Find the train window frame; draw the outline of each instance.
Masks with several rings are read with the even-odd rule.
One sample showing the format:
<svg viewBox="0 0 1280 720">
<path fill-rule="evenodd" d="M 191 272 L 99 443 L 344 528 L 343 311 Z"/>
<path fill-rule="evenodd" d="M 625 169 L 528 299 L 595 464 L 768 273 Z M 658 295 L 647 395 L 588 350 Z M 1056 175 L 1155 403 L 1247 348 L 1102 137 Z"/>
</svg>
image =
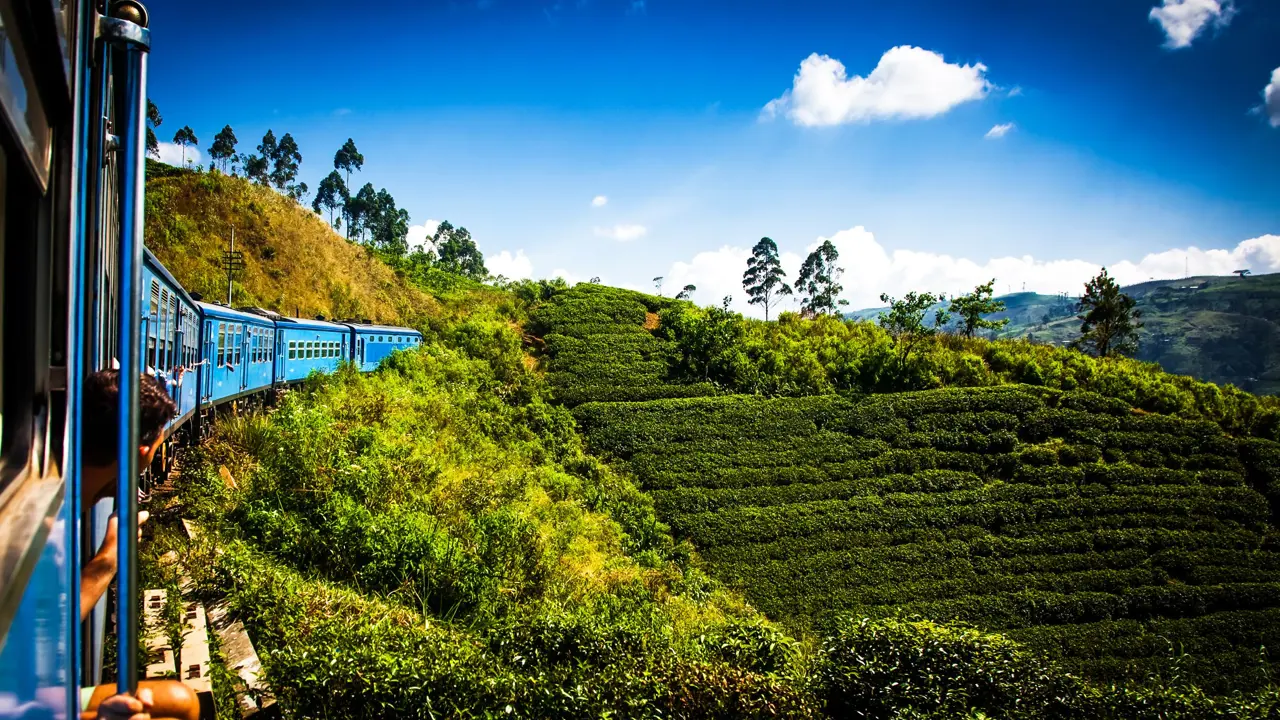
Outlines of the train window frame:
<svg viewBox="0 0 1280 720">
<path fill-rule="evenodd" d="M 242 362 L 243 338 L 243 325 L 237 324 L 237 328 L 235 344 L 235 360 L 234 365 L 239 366 Z"/>
<path fill-rule="evenodd" d="M 48 191 L 52 158 L 53 133 L 34 68 L 33 53 L 27 51 L 21 29 L 23 25 L 14 14 L 13 1 L 0 2 L 0 23 L 7 28 L 13 28 L 14 32 L 4 33 L 0 46 L 0 53 L 4 58 L 0 72 L 0 113 L 41 193 Z M 38 46 L 34 49 L 38 52 L 42 49 Z"/>
<path fill-rule="evenodd" d="M 219 321 L 217 333 L 218 334 L 217 349 L 217 365 L 222 368 L 226 363 L 226 324 Z"/>
<path fill-rule="evenodd" d="M 297 348 L 296 345 L 296 341 L 289 341 L 287 346 L 288 350 L 287 357 L 291 360 L 296 359 L 296 352 Z"/>
</svg>

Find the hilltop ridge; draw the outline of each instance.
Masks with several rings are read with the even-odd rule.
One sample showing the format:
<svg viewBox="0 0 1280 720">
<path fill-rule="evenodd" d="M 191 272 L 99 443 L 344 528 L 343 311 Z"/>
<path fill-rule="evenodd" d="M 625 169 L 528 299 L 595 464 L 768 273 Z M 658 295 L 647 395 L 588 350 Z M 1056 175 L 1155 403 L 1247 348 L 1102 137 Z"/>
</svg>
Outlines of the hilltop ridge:
<svg viewBox="0 0 1280 720">
<path fill-rule="evenodd" d="M 344 239 L 311 210 L 270 189 L 216 171 L 200 172 L 173 168 L 149 161 L 146 194 L 147 202 L 145 244 L 190 292 L 199 293 L 209 302 L 226 302 L 228 281 L 221 262 L 234 229 L 236 250 L 243 253 L 245 267 L 233 284 L 233 306 L 258 306 L 290 316 L 337 318 L 367 318 L 375 322 L 416 325 L 440 312 L 440 302 L 365 248 Z"/>
<path fill-rule="evenodd" d="M 1157 363 L 1170 373 L 1183 374 L 1219 384 L 1229 384 L 1259 394 L 1280 394 L 1280 272 L 1242 278 L 1234 276 L 1197 276 L 1166 280 L 1153 280 L 1121 288 L 1136 300 L 1145 325 L 1139 332 L 1138 359 Z M 1021 291 L 995 298 L 1006 303 L 1006 310 L 989 316 L 993 320 L 1009 319 L 1010 323 L 994 336 L 1005 339 L 1026 338 L 1034 342 L 1062 346 L 1079 335 L 1075 298 Z M 848 313 L 845 317 L 873 322 L 886 308 L 865 308 Z"/>
</svg>

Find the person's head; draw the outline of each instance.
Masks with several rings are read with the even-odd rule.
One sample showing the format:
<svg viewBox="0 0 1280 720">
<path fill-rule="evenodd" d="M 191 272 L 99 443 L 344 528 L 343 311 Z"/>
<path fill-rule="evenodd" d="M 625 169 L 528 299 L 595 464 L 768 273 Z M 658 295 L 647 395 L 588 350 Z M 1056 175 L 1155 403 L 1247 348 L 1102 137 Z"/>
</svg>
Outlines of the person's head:
<svg viewBox="0 0 1280 720">
<path fill-rule="evenodd" d="M 120 372 L 114 369 L 95 372 L 86 379 L 83 396 L 83 453 L 82 496 L 91 501 L 103 496 L 108 492 L 119 462 L 117 443 Z M 141 376 L 139 399 L 139 467 L 144 467 L 150 463 L 161 443 L 163 428 L 176 415 L 177 407 L 160 382 L 151 376 Z"/>
</svg>

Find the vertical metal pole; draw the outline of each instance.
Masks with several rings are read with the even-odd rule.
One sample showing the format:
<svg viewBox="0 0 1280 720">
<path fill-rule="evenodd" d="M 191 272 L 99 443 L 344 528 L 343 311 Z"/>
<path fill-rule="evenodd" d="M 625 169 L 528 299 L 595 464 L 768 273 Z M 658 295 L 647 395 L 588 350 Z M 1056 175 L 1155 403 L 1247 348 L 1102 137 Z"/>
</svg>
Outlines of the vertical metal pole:
<svg viewBox="0 0 1280 720">
<path fill-rule="evenodd" d="M 69 332 L 67 358 L 67 411 L 68 415 L 64 472 L 68 510 L 68 526 L 72 540 L 67 546 L 70 576 L 70 597 L 77 600 L 68 603 L 70 638 L 68 693 L 68 707 L 77 707 L 84 663 L 83 630 L 78 599 L 80 595 L 81 542 L 84 510 L 81 499 L 82 426 L 82 386 L 88 359 L 86 352 L 86 269 L 91 225 L 98 215 L 85 211 L 93 206 L 91 198 L 96 195 L 99 163 L 91 154 L 97 145 L 94 136 L 101 137 L 101 112 L 94 99 L 92 62 L 93 58 L 92 10 L 89 2 L 76 3 L 76 36 L 73 40 L 74 107 L 78 109 L 73 121 L 73 154 L 70 239 L 72 243 L 68 276 Z"/>
<path fill-rule="evenodd" d="M 234 253 L 234 237 L 235 231 L 233 225 L 231 229 L 230 249 L 227 256 L 227 280 L 228 284 L 227 291 L 227 306 L 232 307 L 233 278 L 233 270 L 232 272 Z"/>
<path fill-rule="evenodd" d="M 149 42 L 145 10 L 129 2 L 115 7 L 125 17 L 139 20 L 139 24 L 116 18 L 102 18 L 103 36 L 120 46 L 119 57 L 124 61 L 123 94 L 119 126 L 121 181 L 120 201 L 119 304 L 120 362 L 117 452 L 118 470 L 116 493 L 117 527 L 117 688 L 135 693 L 138 679 L 137 647 L 138 607 L 137 531 L 139 455 L 139 400 L 141 373 L 141 298 L 144 218 L 146 85 Z"/>
</svg>

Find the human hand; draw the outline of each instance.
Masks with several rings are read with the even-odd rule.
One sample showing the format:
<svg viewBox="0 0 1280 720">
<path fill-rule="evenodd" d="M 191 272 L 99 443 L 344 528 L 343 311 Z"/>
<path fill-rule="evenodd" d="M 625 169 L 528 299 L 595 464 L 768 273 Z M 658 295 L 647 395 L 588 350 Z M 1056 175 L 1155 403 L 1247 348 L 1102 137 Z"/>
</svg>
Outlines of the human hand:
<svg viewBox="0 0 1280 720">
<path fill-rule="evenodd" d="M 126 693 L 113 696 L 104 701 L 99 705 L 97 717 L 100 720 L 151 720 L 150 710 L 153 706 L 152 691 L 148 688 L 143 688 L 139 690 L 136 698 Z"/>
<path fill-rule="evenodd" d="M 97 554 L 98 557 L 108 560 L 114 564 L 116 560 L 118 532 L 118 524 L 117 515 L 113 513 L 109 518 L 104 538 Z M 141 527 L 149 517 L 149 511 L 139 511 L 137 518 L 137 530 L 139 541 L 141 538 Z"/>
</svg>

